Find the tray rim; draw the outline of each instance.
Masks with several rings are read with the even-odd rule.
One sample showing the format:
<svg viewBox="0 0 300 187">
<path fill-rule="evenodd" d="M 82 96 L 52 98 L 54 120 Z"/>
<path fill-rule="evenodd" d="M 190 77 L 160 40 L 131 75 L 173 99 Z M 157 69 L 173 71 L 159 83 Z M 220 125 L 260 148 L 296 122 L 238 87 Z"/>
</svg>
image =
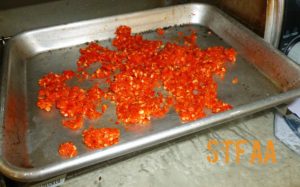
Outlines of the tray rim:
<svg viewBox="0 0 300 187">
<path fill-rule="evenodd" d="M 228 121 L 272 107 L 291 100 L 299 96 L 300 96 L 300 88 L 263 99 L 251 103 L 236 107 L 234 109 L 208 117 L 180 126 L 160 132 L 153 137 L 155 135 L 150 135 L 133 141 L 135 145 L 130 145 L 132 142 L 125 143 L 97 151 L 82 154 L 75 158 L 49 164 L 45 166 L 34 168 L 23 168 L 14 166 L 1 158 L 0 161 L 0 169 L 1 173 L 12 179 L 23 182 L 29 182 L 38 181 L 66 173 L 78 169 L 89 166 L 124 155 L 131 152 L 148 148 L 157 144 L 156 140 L 160 140 L 160 143 L 167 141 L 186 135 L 219 125 Z M 75 26 L 82 23 L 86 24 L 90 24 L 99 20 L 108 20 L 115 17 L 130 16 L 146 12 L 150 13 L 157 11 L 163 11 L 167 9 L 185 6 L 185 7 L 204 6 L 209 8 L 209 11 L 214 11 L 224 17 L 229 18 L 241 27 L 246 32 L 252 32 L 214 6 L 201 3 L 192 3 L 188 4 L 178 5 L 135 12 L 88 20 L 62 25 L 54 26 L 23 32 L 12 38 L 12 39 L 16 39 L 38 31 L 48 30 L 49 28 L 54 29 Z M 6 89 L 2 89 L 6 86 L 1 84 L 1 110 L 0 118 L 3 120 L 5 97 L 4 97 Z M 2 82 L 5 81 L 7 72 L 2 73 Z M 4 69 L 8 66 L 8 60 L 4 58 Z M 8 51 L 6 47 L 4 57 L 8 59 L 7 54 Z"/>
</svg>

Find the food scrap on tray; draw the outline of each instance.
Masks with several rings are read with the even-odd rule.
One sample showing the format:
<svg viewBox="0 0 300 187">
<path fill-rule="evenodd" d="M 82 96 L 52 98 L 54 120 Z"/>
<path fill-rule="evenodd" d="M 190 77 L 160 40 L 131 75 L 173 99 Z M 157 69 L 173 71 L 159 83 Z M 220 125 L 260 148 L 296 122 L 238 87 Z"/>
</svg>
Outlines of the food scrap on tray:
<svg viewBox="0 0 300 187">
<path fill-rule="evenodd" d="M 91 149 L 100 149 L 109 146 L 113 145 L 119 142 L 120 133 L 119 129 L 115 128 L 95 128 L 91 127 L 83 131 L 82 136 L 83 134 L 83 141 L 86 146 Z"/>
<path fill-rule="evenodd" d="M 116 36 L 112 41 L 113 49 L 108 48 L 94 42 L 90 43 L 86 48 L 80 49 L 80 56 L 77 62 L 77 71 L 67 70 L 60 74 L 56 73 L 50 73 L 42 77 L 39 82 L 40 90 L 39 90 L 37 106 L 43 110 L 50 111 L 55 107 L 60 111 L 61 115 L 66 118 L 61 122 L 64 126 L 74 130 L 81 129 L 84 119 L 99 119 L 108 106 L 101 103 L 104 100 L 108 100 L 116 106 L 117 121 L 125 125 L 136 124 L 149 124 L 152 118 L 160 118 L 165 116 L 172 106 L 182 121 L 186 122 L 205 117 L 204 108 L 210 109 L 214 113 L 220 112 L 231 109 L 231 105 L 220 100 L 217 95 L 217 84 L 213 76 L 225 77 L 226 69 L 225 63 L 229 62 L 234 63 L 236 59 L 235 49 L 218 46 L 201 49 L 197 44 L 197 35 L 194 31 L 188 36 L 184 36 L 184 45 L 167 42 L 164 43 L 160 40 L 145 40 L 141 34 L 132 34 L 129 26 L 119 26 L 115 32 Z M 90 148 L 100 148 L 114 144 L 118 142 L 117 131 L 107 129 L 103 135 L 104 130 L 88 129 L 83 132 L 84 142 Z M 69 86 L 67 82 L 72 79 L 95 82 L 94 86 L 84 89 L 77 86 Z M 89 143 L 96 137 L 106 136 L 113 141 L 100 140 L 99 145 Z M 165 31 L 159 27 L 156 31 L 158 35 L 164 35 Z M 99 85 L 100 80 L 109 86 L 101 89 Z M 95 64 L 100 67 L 91 73 L 90 69 Z M 92 132 L 98 134 L 92 138 L 87 133 Z"/>
<path fill-rule="evenodd" d="M 232 80 L 232 84 L 238 84 L 239 81 L 237 77 L 234 77 Z"/>
<path fill-rule="evenodd" d="M 59 147 L 59 150 L 58 151 L 61 157 L 67 158 L 71 158 L 77 155 L 78 154 L 76 146 L 71 142 L 64 142 L 66 143 L 62 143 Z"/>
</svg>

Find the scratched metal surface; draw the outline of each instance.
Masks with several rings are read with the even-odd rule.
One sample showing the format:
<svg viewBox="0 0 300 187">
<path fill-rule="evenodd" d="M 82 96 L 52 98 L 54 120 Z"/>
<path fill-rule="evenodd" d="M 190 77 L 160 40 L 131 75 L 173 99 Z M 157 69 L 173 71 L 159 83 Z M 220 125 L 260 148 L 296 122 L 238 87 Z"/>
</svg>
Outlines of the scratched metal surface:
<svg viewBox="0 0 300 187">
<path fill-rule="evenodd" d="M 30 160 L 30 164 L 34 167 L 41 167 L 48 164 L 61 161 L 55 148 L 59 146 L 61 142 L 70 141 L 74 142 L 77 146 L 79 153 L 84 153 L 89 152 L 82 143 L 81 134 L 82 130 L 92 124 L 96 127 L 114 127 L 120 129 L 122 137 L 120 143 L 124 143 L 131 142 L 140 138 L 173 128 L 182 125 L 175 111 L 171 110 L 164 119 L 156 119 L 152 120 L 152 125 L 147 129 L 142 132 L 131 132 L 113 123 L 116 121 L 115 108 L 110 102 L 106 102 L 108 109 L 102 117 L 98 120 L 86 121 L 83 129 L 73 132 L 60 125 L 62 119 L 57 110 L 50 112 L 42 112 L 36 105 L 36 100 L 39 87 L 37 84 L 39 78 L 51 71 L 56 72 L 60 72 L 64 69 L 76 69 L 76 61 L 79 55 L 79 49 L 87 45 L 81 45 L 75 47 L 52 51 L 48 53 L 43 53 L 32 58 L 27 63 L 27 90 L 30 90 L 27 95 L 28 117 L 28 122 L 30 125 L 27 132 L 27 141 L 28 155 Z M 238 56 L 237 64 L 232 65 L 228 64 L 228 72 L 224 80 L 217 79 L 219 87 L 218 92 L 220 98 L 234 106 L 239 106 L 243 104 L 253 102 L 265 98 L 278 92 L 279 89 L 272 84 L 252 66 L 245 61 L 241 56 Z M 231 47 L 220 38 L 205 27 L 194 25 L 185 25 L 187 26 L 174 27 L 166 29 L 164 37 L 158 37 L 154 31 L 144 33 L 143 36 L 148 39 L 160 39 L 164 41 L 175 42 L 184 42 L 178 36 L 178 32 L 182 32 L 185 35 L 189 35 L 193 31 L 197 32 L 199 46 L 204 49 L 213 46 L 218 46 Z M 111 47 L 110 40 L 100 41 L 101 45 Z M 232 84 L 231 81 L 235 77 L 239 77 L 239 84 Z M 86 87 L 92 86 L 90 84 L 86 83 L 80 85 Z M 256 82 L 260 82 L 260 86 L 254 86 Z M 252 76 L 244 76 L 245 72 Z"/>
<path fill-rule="evenodd" d="M 95 187 L 97 186 L 106 187 L 114 186 L 119 187 L 141 186 L 146 187 L 159 187 L 164 186 L 183 187 L 181 186 L 192 187 L 198 186 L 205 187 L 221 187 L 228 186 L 233 187 L 237 186 L 250 187 L 283 187 L 295 187 L 300 186 L 300 180 L 299 176 L 300 170 L 300 158 L 297 154 L 290 150 L 274 137 L 273 124 L 274 114 L 269 110 L 257 114 L 228 123 L 224 126 L 206 130 L 172 142 L 163 144 L 161 147 L 141 154 L 126 160 L 112 164 L 108 163 L 95 171 L 67 181 L 62 187 L 68 187 L 77 186 L 82 187 L 86 186 Z M 273 164 L 270 161 L 269 164 L 249 164 L 250 156 L 252 152 L 252 144 L 248 144 L 241 146 L 245 151 L 245 154 L 241 156 L 240 164 L 235 163 L 235 158 L 236 150 L 232 146 L 230 150 L 230 163 L 224 164 L 224 146 L 213 147 L 219 154 L 219 161 L 214 164 L 207 162 L 207 156 L 211 154 L 207 149 L 207 144 L 210 139 L 215 139 L 219 141 L 244 139 L 249 141 L 260 140 L 262 147 L 262 151 L 264 154 L 266 142 L 270 140 L 274 143 L 277 163 Z"/>
</svg>

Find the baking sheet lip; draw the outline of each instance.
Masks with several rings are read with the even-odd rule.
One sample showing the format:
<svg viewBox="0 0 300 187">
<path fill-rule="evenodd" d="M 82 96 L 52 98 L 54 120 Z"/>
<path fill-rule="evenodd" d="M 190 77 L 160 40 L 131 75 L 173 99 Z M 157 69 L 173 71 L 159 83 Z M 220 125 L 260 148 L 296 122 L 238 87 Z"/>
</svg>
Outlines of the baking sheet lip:
<svg viewBox="0 0 300 187">
<path fill-rule="evenodd" d="M 113 15 L 95 18 L 90 19 L 86 20 L 81 20 L 76 22 L 76 21 L 68 23 L 55 25 L 51 26 L 41 27 L 33 30 L 29 30 L 23 31 L 11 37 L 10 40 L 18 38 L 22 38 L 24 36 L 30 35 L 34 34 L 38 32 L 48 32 L 54 30 L 65 29 L 69 29 L 74 27 L 90 25 L 101 22 L 106 22 L 110 20 L 115 20 L 119 18 L 126 17 L 127 19 L 133 17 L 135 17 L 140 14 L 150 13 L 155 14 L 153 13 L 162 11 L 166 10 L 170 10 L 168 9 L 173 8 L 183 7 L 190 8 L 202 6 L 205 6 L 205 10 L 206 9 L 210 11 L 214 11 L 219 10 L 218 13 L 220 13 L 221 9 L 220 11 L 216 6 L 205 3 L 185 3 L 187 4 L 182 4 L 164 7 L 153 8 L 153 9 L 142 10 L 130 13 L 117 14 Z M 195 22 L 190 22 L 195 24 L 197 23 Z M 190 15 L 193 16 L 197 16 L 195 15 Z"/>
<path fill-rule="evenodd" d="M 300 66 L 289 58 L 281 51 L 276 48 L 271 44 L 269 43 L 257 34 L 252 31 L 241 23 L 233 18 L 233 17 L 225 13 L 220 9 L 215 7 L 212 8 L 214 8 L 213 12 L 215 13 L 214 15 L 223 17 L 226 20 L 230 22 L 234 22 L 234 26 L 239 28 L 238 29 L 246 33 L 249 37 L 253 38 L 256 42 L 259 42 L 262 46 L 264 49 L 269 50 L 280 58 L 282 59 L 279 59 L 286 62 L 289 66 L 293 66 L 290 68 L 296 69 L 300 72 Z M 300 78 L 295 81 L 289 84 L 283 84 L 285 85 L 276 82 L 271 79 L 273 78 L 269 78 L 272 82 L 276 86 L 284 91 L 286 91 L 293 88 L 294 87 L 300 86 Z M 213 21 L 212 21 L 205 25 L 213 30 L 214 30 L 212 25 L 209 23 L 213 23 Z M 255 68 L 262 73 L 264 76 L 269 77 L 265 73 L 258 68 Z M 226 38 L 221 38 L 225 40 L 226 42 Z"/>
<path fill-rule="evenodd" d="M 48 46 L 48 48 L 43 45 L 39 45 L 33 48 L 29 45 L 33 42 L 39 42 L 36 44 L 39 44 L 40 40 L 36 40 L 36 36 L 49 32 L 55 32 L 61 30 L 68 30 L 72 31 L 73 28 L 82 28 L 86 26 L 105 23 L 111 23 L 118 20 L 125 20 L 133 18 L 138 18 L 141 14 L 148 15 L 154 15 L 158 13 L 168 13 L 171 7 L 173 9 L 180 8 L 184 8 L 193 10 L 197 7 L 205 8 L 206 12 L 218 9 L 214 6 L 209 4 L 201 3 L 188 3 L 186 4 L 176 5 L 172 6 L 153 8 L 155 9 L 141 10 L 136 12 L 112 15 L 110 16 L 100 17 L 87 20 L 82 20 L 77 22 L 73 22 L 51 26 L 43 27 L 32 30 L 26 31 L 21 32 L 14 36 L 10 39 L 10 43 L 14 43 L 12 42 L 21 40 L 26 49 L 27 55 L 23 57 L 26 59 L 44 52 L 51 50 Z M 190 21 L 185 23 L 186 24 L 190 23 L 199 24 L 197 21 L 192 21 L 192 17 L 197 17 L 197 14 L 191 14 Z M 76 45 L 85 44 L 83 43 L 94 41 L 94 39 L 88 41 L 86 40 L 79 41 Z M 55 49 L 58 49 L 67 47 L 69 46 L 62 46 Z M 133 33 L 137 33 L 141 31 L 135 32 L 133 29 Z M 96 35 L 96 31 L 91 34 Z M 170 24 L 165 26 L 171 26 Z M 143 25 L 142 23 L 139 25 Z M 158 21 L 155 22 L 158 23 Z"/>
<path fill-rule="evenodd" d="M 0 161 L 0 169 L 1 173 L 10 178 L 22 182 L 32 182 L 42 180 L 78 169 L 100 163 L 110 159 L 116 158 L 125 155 L 130 152 L 142 150 L 161 143 L 175 139 L 184 135 L 186 135 L 219 125 L 245 115 L 254 113 L 289 101 L 300 96 L 300 88 L 293 90 L 270 97 L 251 103 L 239 106 L 231 110 L 208 117 L 199 120 L 166 130 L 156 134 L 151 135 L 126 143 L 118 145 L 99 151 L 85 153 L 73 159 L 65 160 L 40 167 L 34 168 L 25 168 L 17 167 L 9 163 L 2 159 Z M 125 147 L 131 144 L 130 149 Z M 156 139 L 149 140 L 156 136 Z M 135 142 L 143 142 L 138 144 Z M 158 140 L 163 140 L 158 143 Z"/>
</svg>

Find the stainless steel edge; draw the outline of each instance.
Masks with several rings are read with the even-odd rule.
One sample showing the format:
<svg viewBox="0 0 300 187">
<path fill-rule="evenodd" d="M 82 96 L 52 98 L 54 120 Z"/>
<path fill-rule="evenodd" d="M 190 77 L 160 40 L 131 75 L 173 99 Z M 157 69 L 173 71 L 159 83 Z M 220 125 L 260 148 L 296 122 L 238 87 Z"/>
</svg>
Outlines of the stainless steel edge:
<svg viewBox="0 0 300 187">
<path fill-rule="evenodd" d="M 106 39 L 109 37 L 114 37 L 114 29 L 121 24 L 132 26 L 133 24 L 132 32 L 136 33 L 146 31 L 152 28 L 166 27 L 171 26 L 189 23 L 207 23 L 205 14 L 214 7 L 210 5 L 196 4 L 185 4 L 183 5 L 179 5 L 168 7 L 125 14 L 120 15 L 94 19 L 61 25 L 43 28 L 18 34 L 13 38 L 16 40 L 23 50 L 24 58 L 30 57 L 49 50 L 53 50 L 68 47 L 85 43 L 90 41 Z M 68 36 L 61 36 L 65 39 L 62 42 L 59 37 L 64 30 L 68 30 Z M 188 12 L 192 12 L 191 16 L 184 16 Z M 55 46 L 50 45 L 55 42 Z M 51 31 L 52 35 L 47 34 Z M 99 28 L 98 24 L 103 26 Z M 155 15 L 155 19 L 153 19 L 153 15 Z M 144 23 L 146 19 L 148 23 Z"/>
<path fill-rule="evenodd" d="M 247 57 L 247 60 L 252 64 L 257 67 L 258 70 L 267 77 L 275 84 L 279 87 L 286 91 L 292 88 L 300 86 L 300 79 L 299 75 L 300 67 L 291 60 L 284 55 L 278 50 L 270 44 L 265 42 L 263 39 L 236 21 L 231 17 L 227 15 L 218 9 L 214 10 L 214 17 L 210 20 L 218 20 L 222 19 L 222 22 L 210 21 L 207 25 L 226 41 L 236 48 L 240 48 L 239 52 L 242 56 Z M 239 36 L 243 40 L 236 40 L 234 36 Z M 284 61 L 285 63 L 281 63 Z"/>
<path fill-rule="evenodd" d="M 33 30 L 48 26 L 52 26 L 79 21 L 87 20 L 114 15 L 118 15 L 127 13 L 168 6 L 187 2 L 187 0 L 143 0 L 139 1 L 133 0 L 108 0 L 104 1 L 94 0 L 53 0 L 32 0 L 25 0 L 23 1 L 1 1 L 0 7 L 0 26 L 1 30 L 0 33 L 5 36 L 10 35 L 15 35 L 21 32 Z M 12 9 L 3 9 L 6 3 L 13 5 Z M 20 5 L 35 1 L 35 5 L 23 6 L 20 7 Z M 209 0 L 200 0 L 204 2 Z M 46 4 L 45 1 L 49 1 Z"/>
<path fill-rule="evenodd" d="M 284 0 L 268 0 L 267 2 L 266 19 L 265 26 L 264 39 L 269 43 L 275 47 L 277 48 L 279 44 L 279 40 L 281 32 L 283 18 L 284 12 Z"/>
</svg>

